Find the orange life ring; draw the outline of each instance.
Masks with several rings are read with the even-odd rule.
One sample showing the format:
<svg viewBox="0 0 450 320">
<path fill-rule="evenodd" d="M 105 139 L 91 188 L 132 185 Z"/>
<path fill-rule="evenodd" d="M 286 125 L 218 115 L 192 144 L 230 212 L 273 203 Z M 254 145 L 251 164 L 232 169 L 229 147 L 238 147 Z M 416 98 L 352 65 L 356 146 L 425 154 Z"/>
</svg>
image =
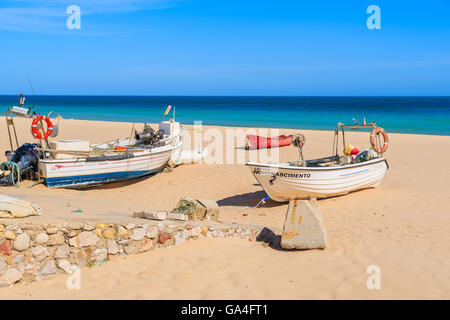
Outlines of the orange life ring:
<svg viewBox="0 0 450 320">
<path fill-rule="evenodd" d="M 49 117 L 41 115 L 40 115 L 36 117 L 35 117 L 32 122 L 31 128 L 33 136 L 37 138 L 38 139 L 47 139 L 52 133 L 53 129 L 53 125 Z M 41 121 L 45 121 L 47 125 L 47 130 L 44 135 L 37 129 L 37 123 Z"/>
<path fill-rule="evenodd" d="M 372 131 L 370 137 L 370 141 L 373 149 L 379 154 L 385 153 L 388 148 L 389 142 L 388 136 L 384 129 L 380 127 L 375 127 Z M 384 143 L 381 149 L 377 146 L 376 141 L 376 137 L 379 133 L 380 134 L 383 136 Z"/>
</svg>

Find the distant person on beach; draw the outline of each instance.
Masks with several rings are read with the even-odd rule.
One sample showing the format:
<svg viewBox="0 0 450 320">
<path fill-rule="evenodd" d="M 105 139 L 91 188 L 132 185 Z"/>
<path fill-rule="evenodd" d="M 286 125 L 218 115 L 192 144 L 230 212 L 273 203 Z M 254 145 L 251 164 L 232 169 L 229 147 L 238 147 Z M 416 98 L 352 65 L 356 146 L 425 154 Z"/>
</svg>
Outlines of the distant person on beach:
<svg viewBox="0 0 450 320">
<path fill-rule="evenodd" d="M 20 94 L 19 103 L 20 107 L 23 107 L 24 106 L 25 98 L 21 92 Z"/>
</svg>

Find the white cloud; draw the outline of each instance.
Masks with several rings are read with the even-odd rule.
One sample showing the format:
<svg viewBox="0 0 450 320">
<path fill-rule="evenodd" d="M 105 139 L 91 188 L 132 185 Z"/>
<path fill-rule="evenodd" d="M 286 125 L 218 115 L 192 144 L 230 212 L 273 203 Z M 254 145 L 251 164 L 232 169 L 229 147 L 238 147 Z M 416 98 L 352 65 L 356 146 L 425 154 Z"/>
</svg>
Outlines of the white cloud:
<svg viewBox="0 0 450 320">
<path fill-rule="evenodd" d="M 81 9 L 82 15 L 94 15 L 117 14 L 146 10 L 164 9 L 173 5 L 176 0 L 13 0 L 4 0 L 0 9 L 0 30 L 30 31 L 34 32 L 51 33 L 61 33 L 65 31 L 65 20 L 68 15 L 65 9 L 70 5 L 78 5 Z"/>
</svg>

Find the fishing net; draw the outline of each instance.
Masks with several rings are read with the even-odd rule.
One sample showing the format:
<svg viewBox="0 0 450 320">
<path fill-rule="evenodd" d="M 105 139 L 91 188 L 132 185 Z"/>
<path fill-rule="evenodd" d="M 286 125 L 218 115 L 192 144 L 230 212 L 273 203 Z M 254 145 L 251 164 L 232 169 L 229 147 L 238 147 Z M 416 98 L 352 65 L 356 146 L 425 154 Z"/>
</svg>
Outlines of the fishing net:
<svg viewBox="0 0 450 320">
<path fill-rule="evenodd" d="M 172 210 L 173 214 L 174 213 L 184 214 L 188 216 L 189 220 L 202 220 L 205 218 L 206 212 L 206 208 L 201 205 L 198 201 L 190 198 L 182 198 L 178 203 L 175 209 Z"/>
</svg>

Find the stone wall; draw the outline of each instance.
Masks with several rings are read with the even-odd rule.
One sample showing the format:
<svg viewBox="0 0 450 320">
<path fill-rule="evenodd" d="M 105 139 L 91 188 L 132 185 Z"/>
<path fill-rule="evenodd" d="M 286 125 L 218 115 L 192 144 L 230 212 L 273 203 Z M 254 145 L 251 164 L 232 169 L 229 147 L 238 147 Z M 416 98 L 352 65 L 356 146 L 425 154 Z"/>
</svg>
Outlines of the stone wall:
<svg viewBox="0 0 450 320">
<path fill-rule="evenodd" d="M 112 256 L 119 256 L 133 254 L 184 243 L 186 241 L 202 238 L 223 238 L 227 237 L 238 238 L 251 241 L 255 240 L 260 228 L 253 226 L 216 224 L 212 225 L 196 222 L 179 222 L 165 221 L 136 224 L 128 223 L 112 223 L 92 224 L 87 222 L 0 224 L 0 287 L 8 286 L 15 283 L 32 281 L 50 278 L 59 273 L 72 273 L 76 267 L 82 267 L 105 262 Z"/>
</svg>

